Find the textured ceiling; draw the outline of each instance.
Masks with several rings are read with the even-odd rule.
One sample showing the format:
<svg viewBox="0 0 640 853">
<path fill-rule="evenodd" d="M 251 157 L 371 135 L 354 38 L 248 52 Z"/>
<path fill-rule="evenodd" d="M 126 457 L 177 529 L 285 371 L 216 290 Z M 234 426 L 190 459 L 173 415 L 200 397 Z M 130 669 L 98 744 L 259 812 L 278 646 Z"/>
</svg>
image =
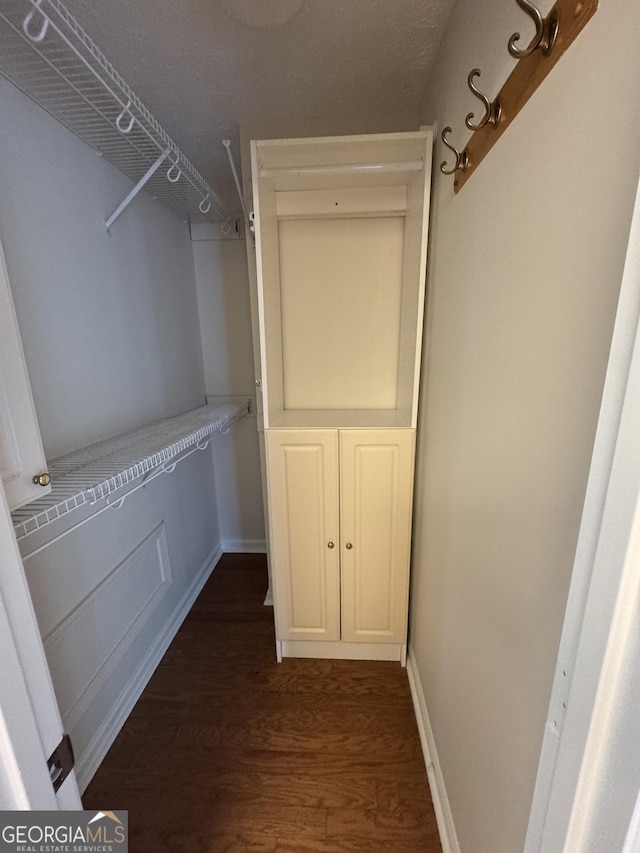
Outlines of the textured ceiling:
<svg viewBox="0 0 640 853">
<path fill-rule="evenodd" d="M 222 139 L 230 137 L 238 160 L 238 124 L 264 118 L 373 114 L 417 110 L 453 0 L 134 0 L 64 0 L 66 6 L 221 197 L 237 209 Z"/>
</svg>

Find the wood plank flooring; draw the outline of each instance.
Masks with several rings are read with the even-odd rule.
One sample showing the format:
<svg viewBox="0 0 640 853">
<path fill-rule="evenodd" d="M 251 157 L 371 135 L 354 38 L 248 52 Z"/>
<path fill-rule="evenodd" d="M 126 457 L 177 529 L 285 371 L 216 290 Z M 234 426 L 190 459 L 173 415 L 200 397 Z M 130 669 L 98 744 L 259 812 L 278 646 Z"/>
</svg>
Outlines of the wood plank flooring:
<svg viewBox="0 0 640 853">
<path fill-rule="evenodd" d="M 396 663 L 285 659 L 280 665 L 275 660 L 272 608 L 262 606 L 267 584 L 265 556 L 228 554 L 222 558 L 84 796 L 85 809 L 129 809 L 130 853 L 239 853 L 246 851 L 289 853 L 442 853 L 405 671 Z"/>
</svg>

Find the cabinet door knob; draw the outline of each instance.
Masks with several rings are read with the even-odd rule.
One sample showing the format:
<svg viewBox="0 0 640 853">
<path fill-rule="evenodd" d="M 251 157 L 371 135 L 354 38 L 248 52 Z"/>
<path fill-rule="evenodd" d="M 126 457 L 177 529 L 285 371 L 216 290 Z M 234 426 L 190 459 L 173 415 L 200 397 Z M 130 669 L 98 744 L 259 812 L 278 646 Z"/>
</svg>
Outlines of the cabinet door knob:
<svg viewBox="0 0 640 853">
<path fill-rule="evenodd" d="M 329 549 L 333 549 L 335 546 L 333 541 L 329 541 L 327 546 Z"/>
<path fill-rule="evenodd" d="M 346 547 L 347 550 L 351 550 L 353 546 L 352 547 L 352 543 L 348 542 L 347 542 L 345 547 Z"/>
<path fill-rule="evenodd" d="M 43 472 L 43 473 L 36 475 L 32 478 L 32 482 L 37 485 L 44 487 L 48 486 L 51 482 L 51 475 L 47 472 Z"/>
</svg>

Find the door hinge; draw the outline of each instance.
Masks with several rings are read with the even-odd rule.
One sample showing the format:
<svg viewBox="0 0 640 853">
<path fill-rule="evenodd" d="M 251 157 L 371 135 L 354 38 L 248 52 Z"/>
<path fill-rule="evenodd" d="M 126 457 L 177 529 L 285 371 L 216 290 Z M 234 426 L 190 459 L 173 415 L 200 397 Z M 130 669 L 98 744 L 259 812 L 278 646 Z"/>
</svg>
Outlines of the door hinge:
<svg viewBox="0 0 640 853">
<path fill-rule="evenodd" d="M 51 781 L 55 792 L 57 792 L 74 767 L 75 761 L 72 744 L 69 735 L 65 734 L 60 742 L 48 760 L 48 767 Z"/>
</svg>

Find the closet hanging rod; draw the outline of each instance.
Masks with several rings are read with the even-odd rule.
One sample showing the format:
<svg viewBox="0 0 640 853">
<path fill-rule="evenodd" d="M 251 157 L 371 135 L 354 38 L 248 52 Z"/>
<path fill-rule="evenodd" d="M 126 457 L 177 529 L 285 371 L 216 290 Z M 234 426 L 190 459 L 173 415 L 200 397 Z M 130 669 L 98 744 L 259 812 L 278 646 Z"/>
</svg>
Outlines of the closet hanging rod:
<svg viewBox="0 0 640 853">
<path fill-rule="evenodd" d="M 251 221 L 245 204 L 240 181 L 232 151 L 231 150 L 231 140 L 225 139 L 222 143 L 226 150 L 233 176 L 237 192 L 243 212 L 246 226 L 252 233 L 255 227 Z"/>
<path fill-rule="evenodd" d="M 275 168 L 262 168 L 260 172 L 261 177 L 275 177 L 288 175 L 301 176 L 322 176 L 360 174 L 373 174 L 419 172 L 423 170 L 424 166 L 423 159 L 412 161 L 397 161 L 373 163 L 329 165 L 319 166 L 307 166 Z"/>
<path fill-rule="evenodd" d="M 156 161 L 162 152 L 168 151 L 168 170 L 159 170 L 150 178 L 146 188 L 147 192 L 182 218 L 213 208 L 222 219 L 227 219 L 222 201 L 164 130 L 62 3 L 58 0 L 0 0 L 0 72 L 53 116 L 136 183 Z"/>
</svg>

